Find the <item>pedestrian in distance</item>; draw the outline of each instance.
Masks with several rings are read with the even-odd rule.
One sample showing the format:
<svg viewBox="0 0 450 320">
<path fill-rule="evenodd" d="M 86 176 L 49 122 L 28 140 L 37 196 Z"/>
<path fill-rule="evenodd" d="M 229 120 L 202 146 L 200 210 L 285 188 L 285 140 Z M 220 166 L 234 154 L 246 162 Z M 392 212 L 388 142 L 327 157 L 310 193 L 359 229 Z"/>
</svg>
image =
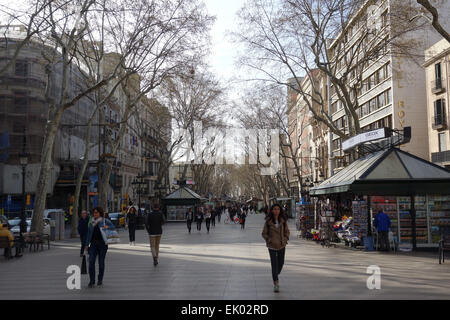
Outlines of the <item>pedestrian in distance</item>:
<svg viewBox="0 0 450 320">
<path fill-rule="evenodd" d="M 273 204 L 266 219 L 262 233 L 262 236 L 266 242 L 271 260 L 272 275 L 274 286 L 274 292 L 279 292 L 279 279 L 278 277 L 284 265 L 285 253 L 285 249 L 289 239 L 290 233 L 287 223 L 287 218 L 283 212 L 281 206 L 278 204 Z"/>
<path fill-rule="evenodd" d="M 88 234 L 88 230 L 89 218 L 86 210 L 83 210 L 79 219 L 78 224 L 78 228 L 77 228 L 80 239 L 81 244 L 80 257 L 84 255 L 86 243 L 86 239 Z"/>
<path fill-rule="evenodd" d="M 164 218 L 162 213 L 160 210 L 159 204 L 155 203 L 153 206 L 153 209 L 151 213 L 147 215 L 146 226 L 147 231 L 149 235 L 150 245 L 154 263 L 154 266 L 157 266 L 159 262 L 159 247 L 162 235 L 162 226 L 164 223 Z"/>
<path fill-rule="evenodd" d="M 381 251 L 389 251 L 390 249 L 389 236 L 389 231 L 391 223 L 389 216 L 386 214 L 381 210 L 380 209 L 377 215 L 374 220 L 374 225 L 377 229 L 379 242 Z"/>
<path fill-rule="evenodd" d="M 215 221 L 217 213 L 216 209 L 212 208 L 214 209 L 211 209 L 211 226 L 215 228 Z"/>
<path fill-rule="evenodd" d="M 191 233 L 191 226 L 194 219 L 193 209 L 191 208 L 190 207 L 187 213 L 186 211 L 186 216 L 187 226 L 189 234 Z"/>
<path fill-rule="evenodd" d="M 129 237 L 130 245 L 135 245 L 135 236 L 137 221 L 137 212 L 135 207 L 131 206 L 128 211 L 126 215 L 126 223 L 125 228 L 127 228 L 129 232 Z"/>
<path fill-rule="evenodd" d="M 216 213 L 217 213 L 218 224 L 219 223 L 221 222 L 221 216 L 223 212 L 224 208 L 223 210 L 223 206 L 222 206 L 220 207 L 219 207 Z"/>
<path fill-rule="evenodd" d="M 209 209 L 206 209 L 205 218 L 206 227 L 207 229 L 207 233 L 209 233 L 211 221 L 211 213 Z"/>
<path fill-rule="evenodd" d="M 201 227 L 203 219 L 203 211 L 202 213 L 203 208 L 198 208 L 196 216 L 197 230 L 200 231 L 201 231 Z"/>
<path fill-rule="evenodd" d="M 241 216 L 240 222 L 241 226 L 241 229 L 245 229 L 246 216 L 247 216 L 246 212 L 244 211 Z"/>
<path fill-rule="evenodd" d="M 95 284 L 95 264 L 97 256 L 98 256 L 99 271 L 97 285 L 100 286 L 103 284 L 103 280 L 105 268 L 105 259 L 108 248 L 106 236 L 101 229 L 114 229 L 114 225 L 109 220 L 104 217 L 105 215 L 103 210 L 100 206 L 93 209 L 93 215 L 88 224 L 88 232 L 85 245 L 85 251 L 88 251 L 89 257 L 89 273 L 90 281 L 88 287 L 93 288 Z"/>
</svg>

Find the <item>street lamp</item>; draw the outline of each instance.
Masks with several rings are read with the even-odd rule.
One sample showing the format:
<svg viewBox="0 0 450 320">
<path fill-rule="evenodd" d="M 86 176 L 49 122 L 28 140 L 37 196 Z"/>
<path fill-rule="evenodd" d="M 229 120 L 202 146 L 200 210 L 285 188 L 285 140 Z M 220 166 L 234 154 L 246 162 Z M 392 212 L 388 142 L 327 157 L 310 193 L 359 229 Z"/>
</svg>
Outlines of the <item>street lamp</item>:
<svg viewBox="0 0 450 320">
<path fill-rule="evenodd" d="M 22 192 L 23 206 L 21 215 L 20 230 L 21 235 L 27 232 L 26 214 L 25 210 L 26 206 L 25 191 L 25 183 L 26 167 L 28 163 L 28 154 L 24 152 L 20 154 L 19 155 L 19 162 L 22 167 Z"/>
</svg>

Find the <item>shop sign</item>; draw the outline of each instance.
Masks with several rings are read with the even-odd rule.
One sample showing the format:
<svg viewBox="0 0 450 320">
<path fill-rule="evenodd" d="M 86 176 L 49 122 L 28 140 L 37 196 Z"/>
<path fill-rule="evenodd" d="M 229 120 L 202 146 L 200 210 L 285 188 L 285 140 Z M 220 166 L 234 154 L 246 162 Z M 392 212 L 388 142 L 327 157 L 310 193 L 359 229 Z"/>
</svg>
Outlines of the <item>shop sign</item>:
<svg viewBox="0 0 450 320">
<path fill-rule="evenodd" d="M 380 139 L 385 138 L 388 136 L 386 128 L 381 128 L 379 129 L 378 129 L 367 132 L 362 133 L 355 136 L 347 140 L 342 142 L 343 151 L 345 151 L 363 143 L 364 143 Z"/>
</svg>

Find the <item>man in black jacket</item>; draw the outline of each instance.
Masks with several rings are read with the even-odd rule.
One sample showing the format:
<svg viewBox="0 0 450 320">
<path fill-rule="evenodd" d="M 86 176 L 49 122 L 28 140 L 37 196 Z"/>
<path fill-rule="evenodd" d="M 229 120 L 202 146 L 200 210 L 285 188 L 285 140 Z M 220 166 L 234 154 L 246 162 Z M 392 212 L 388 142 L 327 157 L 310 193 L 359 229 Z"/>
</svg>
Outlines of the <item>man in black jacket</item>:
<svg viewBox="0 0 450 320">
<path fill-rule="evenodd" d="M 162 212 L 160 211 L 159 204 L 153 204 L 153 211 L 147 215 L 146 224 L 146 228 L 149 235 L 150 241 L 150 245 L 154 262 L 154 266 L 158 265 L 159 246 L 162 235 L 162 226 L 164 223 L 164 218 Z"/>
<path fill-rule="evenodd" d="M 86 239 L 88 233 L 88 229 L 89 217 L 88 218 L 87 213 L 84 209 L 81 213 L 81 216 L 78 222 L 78 232 L 80 236 L 81 246 L 80 256 L 81 258 L 84 254 Z"/>
</svg>

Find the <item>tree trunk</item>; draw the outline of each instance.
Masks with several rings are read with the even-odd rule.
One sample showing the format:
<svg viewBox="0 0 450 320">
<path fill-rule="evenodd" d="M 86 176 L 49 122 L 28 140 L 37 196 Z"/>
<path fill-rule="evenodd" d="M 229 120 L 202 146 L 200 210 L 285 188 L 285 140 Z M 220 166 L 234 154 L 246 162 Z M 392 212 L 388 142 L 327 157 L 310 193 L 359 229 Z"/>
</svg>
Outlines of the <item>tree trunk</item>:
<svg viewBox="0 0 450 320">
<path fill-rule="evenodd" d="M 107 197 L 108 193 L 110 176 L 112 171 L 112 165 L 106 162 L 106 164 L 102 171 L 102 175 L 99 179 L 99 183 L 101 183 L 101 188 L 99 194 L 99 198 L 98 205 L 102 208 L 103 208 L 105 212 L 109 212 Z"/>
<path fill-rule="evenodd" d="M 57 111 L 49 112 L 51 119 L 47 122 L 46 129 L 46 136 L 43 147 L 41 157 L 41 168 L 36 189 L 35 204 L 30 231 L 41 233 L 43 232 L 43 224 L 44 212 L 46 204 L 47 190 L 48 190 L 51 177 L 51 172 L 53 165 L 52 159 L 54 143 L 58 128 L 63 113 L 62 109 Z M 56 107 L 52 105 L 52 109 L 56 109 Z"/>
<path fill-rule="evenodd" d="M 88 165 L 89 159 L 89 153 L 91 148 L 90 139 L 91 130 L 92 124 L 92 120 L 94 117 L 93 115 L 89 122 L 87 131 L 87 135 L 85 141 L 85 150 L 83 163 L 80 171 L 77 178 L 74 199 L 74 203 L 72 219 L 72 223 L 71 238 L 76 238 L 77 236 L 78 221 L 79 199 L 81 190 L 81 186 L 84 175 Z"/>
</svg>

